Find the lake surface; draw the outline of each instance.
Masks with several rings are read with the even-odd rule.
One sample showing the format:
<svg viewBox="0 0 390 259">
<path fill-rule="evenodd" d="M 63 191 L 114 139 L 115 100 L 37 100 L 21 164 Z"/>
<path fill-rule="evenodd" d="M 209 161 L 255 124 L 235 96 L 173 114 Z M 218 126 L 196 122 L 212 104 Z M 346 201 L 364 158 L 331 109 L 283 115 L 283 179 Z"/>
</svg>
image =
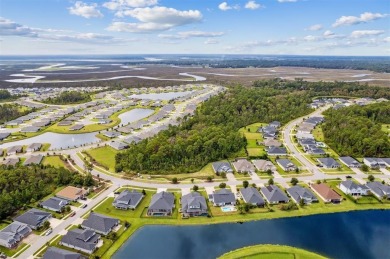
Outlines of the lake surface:
<svg viewBox="0 0 390 259">
<path fill-rule="evenodd" d="M 185 91 L 183 92 L 176 92 L 158 93 L 139 94 L 136 94 L 130 96 L 133 98 L 143 99 L 160 100 L 171 100 L 180 97 L 184 96 L 192 92 L 193 91 Z"/>
<path fill-rule="evenodd" d="M 51 143 L 49 150 L 54 150 L 72 148 L 76 146 L 80 146 L 85 144 L 96 143 L 100 141 L 100 139 L 94 136 L 98 133 L 97 132 L 77 134 L 63 134 L 47 132 L 37 136 L 30 138 L 22 140 L 6 143 L 0 145 L 0 150 L 11 146 L 20 145 L 28 145 L 34 143 Z"/>
<path fill-rule="evenodd" d="M 255 221 L 242 224 L 228 223 L 212 225 L 188 226 L 146 226 L 135 233 L 112 258 L 117 259 L 134 258 L 157 259 L 180 259 L 203 258 L 201 259 L 215 258 L 229 251 L 247 246 L 259 244 L 276 244 L 287 245 L 309 250 L 333 258 L 351 259 L 390 258 L 390 211 L 371 210 L 373 211 L 365 211 L 327 214 L 295 218 L 291 218 Z M 154 221 L 158 225 L 158 218 Z"/>
<path fill-rule="evenodd" d="M 153 114 L 154 112 L 153 110 L 149 109 L 133 109 L 118 116 L 121 121 L 121 124 L 125 125 L 132 122 L 137 121 L 141 119 L 145 118 Z"/>
</svg>

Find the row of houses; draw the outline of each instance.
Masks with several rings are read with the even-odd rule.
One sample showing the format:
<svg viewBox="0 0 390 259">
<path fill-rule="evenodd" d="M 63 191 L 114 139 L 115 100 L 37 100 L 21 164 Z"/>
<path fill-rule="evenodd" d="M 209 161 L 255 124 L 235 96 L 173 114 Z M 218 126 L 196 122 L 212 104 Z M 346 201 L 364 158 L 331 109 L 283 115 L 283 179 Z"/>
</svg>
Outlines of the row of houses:
<svg viewBox="0 0 390 259">
<path fill-rule="evenodd" d="M 239 158 L 232 162 L 233 166 L 237 173 L 255 173 L 256 170 L 265 172 L 269 170 L 273 171 L 277 170 L 275 166 L 271 161 L 267 160 L 260 159 L 252 160 L 251 162 L 244 158 Z M 221 172 L 228 173 L 233 173 L 234 171 L 230 163 L 226 161 L 222 161 L 220 162 L 216 162 L 212 163 L 212 167 L 215 173 L 218 174 L 223 173 Z"/>
<path fill-rule="evenodd" d="M 365 184 L 358 184 L 350 180 L 345 180 L 347 181 L 342 181 L 339 185 L 339 189 L 345 193 L 345 194 L 353 196 L 364 196 L 372 194 L 376 196 L 379 199 L 390 199 L 390 186 L 384 184 L 376 181 L 372 182 L 368 182 Z"/>
<path fill-rule="evenodd" d="M 7 148 L 6 149 L 5 154 L 8 155 L 15 155 L 23 152 L 23 146 L 21 145 L 14 145 L 16 146 L 11 146 Z M 40 143 L 32 143 L 28 145 L 27 145 L 25 149 L 25 152 L 29 153 L 33 152 L 40 151 L 43 145 Z"/>
<path fill-rule="evenodd" d="M 26 158 L 26 159 L 23 163 L 24 166 L 37 165 L 41 164 L 42 160 L 43 160 L 44 156 L 40 154 L 36 155 L 32 155 Z M 18 157 L 14 157 L 10 158 L 6 158 L 2 161 L 0 162 L 2 165 L 9 166 L 15 166 L 20 162 L 20 158 Z M 2 154 L 2 150 L 0 150 L 0 155 Z"/>
</svg>

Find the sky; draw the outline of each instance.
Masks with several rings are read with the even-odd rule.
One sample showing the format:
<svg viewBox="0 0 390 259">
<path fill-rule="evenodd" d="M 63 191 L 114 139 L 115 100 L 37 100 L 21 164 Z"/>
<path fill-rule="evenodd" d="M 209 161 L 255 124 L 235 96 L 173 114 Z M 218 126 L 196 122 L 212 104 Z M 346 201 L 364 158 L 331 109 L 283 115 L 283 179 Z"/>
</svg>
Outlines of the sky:
<svg viewBox="0 0 390 259">
<path fill-rule="evenodd" d="M 0 55 L 110 54 L 265 54 L 369 56 L 390 56 L 390 0 L 384 0 L 160 0 L 0 0 Z"/>
</svg>

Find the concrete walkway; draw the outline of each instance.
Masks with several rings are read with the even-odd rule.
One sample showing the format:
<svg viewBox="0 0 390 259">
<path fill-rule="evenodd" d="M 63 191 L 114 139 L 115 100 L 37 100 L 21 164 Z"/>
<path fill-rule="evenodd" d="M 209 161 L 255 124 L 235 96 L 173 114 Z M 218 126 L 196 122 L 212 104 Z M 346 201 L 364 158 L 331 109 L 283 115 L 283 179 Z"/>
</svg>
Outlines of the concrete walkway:
<svg viewBox="0 0 390 259">
<path fill-rule="evenodd" d="M 191 191 L 191 189 L 189 188 L 181 188 L 182 195 L 185 195 L 190 193 Z"/>
</svg>

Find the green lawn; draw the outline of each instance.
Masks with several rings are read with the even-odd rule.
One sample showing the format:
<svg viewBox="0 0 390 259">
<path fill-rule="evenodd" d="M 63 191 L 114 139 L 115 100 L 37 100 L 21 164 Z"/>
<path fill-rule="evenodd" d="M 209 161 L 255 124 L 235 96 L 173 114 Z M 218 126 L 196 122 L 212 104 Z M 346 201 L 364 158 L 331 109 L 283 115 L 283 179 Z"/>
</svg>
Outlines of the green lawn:
<svg viewBox="0 0 390 259">
<path fill-rule="evenodd" d="M 250 125 L 249 125 L 240 129 L 239 132 L 240 132 L 245 136 L 247 140 L 247 144 L 246 148 L 248 153 L 248 156 L 252 156 L 254 157 L 258 156 L 262 156 L 266 154 L 265 147 L 262 145 L 258 145 L 257 141 L 258 142 L 262 142 L 263 140 L 262 134 L 257 132 L 258 128 L 262 126 L 266 125 L 266 123 L 255 123 Z"/>
<path fill-rule="evenodd" d="M 59 156 L 45 156 L 43 159 L 42 164 L 45 165 L 50 165 L 56 168 L 64 167 L 66 168 L 64 161 L 63 162 Z"/>
<path fill-rule="evenodd" d="M 97 148 L 93 149 L 90 149 L 86 151 L 88 154 L 100 164 L 110 169 L 108 170 L 115 173 L 115 157 L 118 152 L 116 150 L 109 146 L 106 146 Z"/>
<path fill-rule="evenodd" d="M 13 249 L 9 249 L 2 246 L 0 246 L 0 254 L 3 253 L 8 256 L 10 257 L 14 255 L 20 251 L 28 245 L 24 243 L 23 244 L 23 240 L 22 243 L 19 244 L 18 247 L 17 247 Z"/>
<path fill-rule="evenodd" d="M 293 247 L 288 246 L 274 245 L 256 245 L 252 246 L 246 247 L 229 252 L 219 257 L 219 259 L 236 259 L 240 258 L 257 259 L 261 258 L 262 259 L 324 259 L 325 257 L 315 253 L 305 250 Z"/>
</svg>

